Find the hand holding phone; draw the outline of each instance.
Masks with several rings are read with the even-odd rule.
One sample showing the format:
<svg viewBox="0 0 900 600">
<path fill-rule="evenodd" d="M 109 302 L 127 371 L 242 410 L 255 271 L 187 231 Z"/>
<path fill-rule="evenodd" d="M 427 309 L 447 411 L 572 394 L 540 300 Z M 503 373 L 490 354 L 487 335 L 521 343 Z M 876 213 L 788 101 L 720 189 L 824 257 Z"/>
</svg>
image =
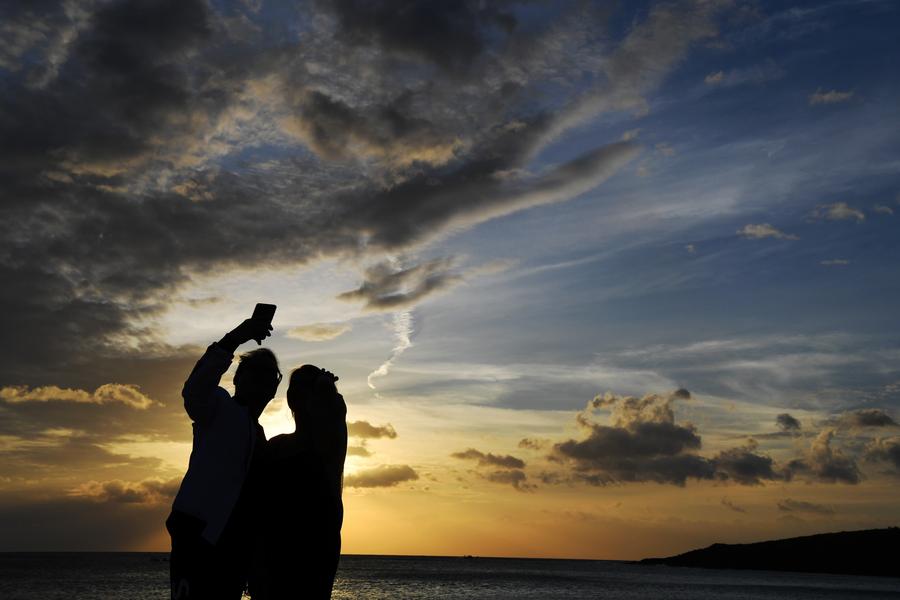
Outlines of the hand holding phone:
<svg viewBox="0 0 900 600">
<path fill-rule="evenodd" d="M 272 329 L 271 323 L 273 319 L 277 306 L 272 304 L 257 303 L 250 319 L 257 325 L 257 333 L 250 339 L 254 339 L 260 346 L 262 339 L 269 336 Z"/>
</svg>

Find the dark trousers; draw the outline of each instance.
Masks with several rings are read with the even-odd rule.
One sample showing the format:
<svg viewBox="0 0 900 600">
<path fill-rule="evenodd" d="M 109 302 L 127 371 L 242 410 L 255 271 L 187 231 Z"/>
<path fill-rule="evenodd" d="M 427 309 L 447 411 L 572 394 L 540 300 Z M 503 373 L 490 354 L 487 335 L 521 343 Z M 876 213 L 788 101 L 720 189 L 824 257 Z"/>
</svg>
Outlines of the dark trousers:
<svg viewBox="0 0 900 600">
<path fill-rule="evenodd" d="M 248 567 L 245 546 L 241 544 L 229 543 L 232 537 L 224 534 L 219 544 L 213 545 L 201 536 L 205 522 L 184 513 L 173 511 L 166 523 L 172 542 L 170 565 L 171 600 L 240 600 L 245 586 Z"/>
</svg>

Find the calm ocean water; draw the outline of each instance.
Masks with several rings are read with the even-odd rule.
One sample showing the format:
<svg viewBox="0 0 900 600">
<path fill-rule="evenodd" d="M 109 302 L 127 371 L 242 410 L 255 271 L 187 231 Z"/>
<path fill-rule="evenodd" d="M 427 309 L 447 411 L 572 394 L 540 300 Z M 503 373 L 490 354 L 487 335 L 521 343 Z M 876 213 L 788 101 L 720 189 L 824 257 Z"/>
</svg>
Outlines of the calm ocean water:
<svg viewBox="0 0 900 600">
<path fill-rule="evenodd" d="M 358 556 L 344 556 L 341 562 L 334 599 L 481 599 L 498 598 L 535 599 L 572 598 L 692 600 L 746 600 L 900 598 L 900 579 L 749 571 L 707 570 L 633 565 L 621 562 L 524 559 Z M 167 555 L 152 553 L 20 553 L 0 555 L 0 600 L 104 599 L 157 600 L 167 599 Z"/>
</svg>

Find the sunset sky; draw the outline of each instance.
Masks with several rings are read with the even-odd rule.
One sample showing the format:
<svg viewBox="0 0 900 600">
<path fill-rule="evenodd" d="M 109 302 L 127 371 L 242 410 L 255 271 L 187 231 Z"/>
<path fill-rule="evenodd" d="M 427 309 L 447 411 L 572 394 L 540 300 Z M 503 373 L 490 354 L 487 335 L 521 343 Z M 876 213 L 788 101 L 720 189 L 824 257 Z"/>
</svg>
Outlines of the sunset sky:
<svg viewBox="0 0 900 600">
<path fill-rule="evenodd" d="M 180 398 L 181 385 L 205 346 L 250 315 L 256 301 L 278 304 L 271 347 L 285 371 L 310 362 L 339 374 L 352 436 L 345 472 L 345 553 L 525 556 L 630 559 L 670 554 L 709 544 L 900 524 L 900 5 L 892 0 L 603 2 L 344 0 L 293 3 L 270 0 L 45 0 L 3 4 L 0 19 L 0 550 L 169 550 L 164 523 L 191 451 L 191 427 Z M 282 386 L 261 419 L 268 437 L 293 430 Z"/>
</svg>

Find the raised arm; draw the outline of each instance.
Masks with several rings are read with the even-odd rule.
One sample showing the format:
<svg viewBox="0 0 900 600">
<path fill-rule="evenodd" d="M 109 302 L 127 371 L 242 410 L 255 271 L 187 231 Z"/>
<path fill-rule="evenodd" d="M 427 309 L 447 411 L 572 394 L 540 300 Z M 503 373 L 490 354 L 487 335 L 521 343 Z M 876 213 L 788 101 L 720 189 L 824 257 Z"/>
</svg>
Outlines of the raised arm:
<svg viewBox="0 0 900 600">
<path fill-rule="evenodd" d="M 205 353 L 197 363 L 185 383 L 182 392 L 186 412 L 193 421 L 202 422 L 211 419 L 215 412 L 216 404 L 216 393 L 222 376 L 228 369 L 238 346 L 252 339 L 260 341 L 270 335 L 271 325 L 251 319 L 247 319 L 227 334 L 219 341 L 210 345 Z"/>
<path fill-rule="evenodd" d="M 313 392 L 315 399 L 310 403 L 316 425 L 311 429 L 312 439 L 316 450 L 324 460 L 338 470 L 342 470 L 346 455 L 348 435 L 346 421 L 346 405 L 342 395 L 337 392 L 335 384 L 337 378 L 331 373 L 324 370 L 322 375 L 315 381 Z"/>
</svg>

